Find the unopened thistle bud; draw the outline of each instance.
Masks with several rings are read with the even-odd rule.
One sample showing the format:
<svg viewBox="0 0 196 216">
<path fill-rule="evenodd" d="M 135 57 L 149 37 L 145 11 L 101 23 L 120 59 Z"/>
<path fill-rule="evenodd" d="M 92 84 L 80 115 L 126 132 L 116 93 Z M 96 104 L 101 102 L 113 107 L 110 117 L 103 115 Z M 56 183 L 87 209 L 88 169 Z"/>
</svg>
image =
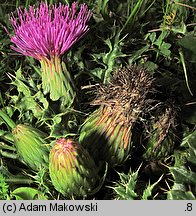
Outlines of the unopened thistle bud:
<svg viewBox="0 0 196 216">
<path fill-rule="evenodd" d="M 30 126 L 19 124 L 14 128 L 12 132 L 14 139 L 15 145 L 19 156 L 24 162 L 26 164 L 31 168 L 36 171 L 38 171 L 41 167 L 45 166 L 46 168 L 48 165 L 48 161 L 49 153 L 46 142 L 45 140 L 46 136 L 43 132 L 37 129 Z"/>
<path fill-rule="evenodd" d="M 61 193 L 65 196 L 69 198 L 78 197 L 84 197 L 89 194 L 93 193 L 93 191 L 99 183 L 99 178 L 97 168 L 93 160 L 90 156 L 88 152 L 79 144 L 73 140 L 69 139 L 62 138 L 57 140 L 50 152 L 49 167 L 50 176 L 55 189 Z"/>
</svg>

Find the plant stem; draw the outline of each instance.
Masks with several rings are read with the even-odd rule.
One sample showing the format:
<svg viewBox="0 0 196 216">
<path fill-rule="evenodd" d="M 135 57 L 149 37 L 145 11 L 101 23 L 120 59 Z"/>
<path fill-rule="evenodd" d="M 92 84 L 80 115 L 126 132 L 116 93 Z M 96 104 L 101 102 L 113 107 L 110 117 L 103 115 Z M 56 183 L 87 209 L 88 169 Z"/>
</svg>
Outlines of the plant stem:
<svg viewBox="0 0 196 216">
<path fill-rule="evenodd" d="M 23 177 L 19 178 L 21 177 L 18 178 L 16 177 L 14 178 L 7 178 L 6 181 L 7 183 L 22 184 L 32 184 L 34 181 L 30 179 L 24 179 Z"/>
<path fill-rule="evenodd" d="M 167 0 L 166 3 L 166 7 L 164 15 L 163 23 L 161 29 L 162 33 L 161 31 L 160 39 L 161 43 L 159 45 L 158 49 L 159 51 L 162 44 L 163 36 L 166 29 L 165 26 L 166 28 L 166 17 L 168 13 L 169 8 L 170 0 Z M 159 53 L 158 51 L 156 55 L 156 61 L 158 59 Z"/>
</svg>

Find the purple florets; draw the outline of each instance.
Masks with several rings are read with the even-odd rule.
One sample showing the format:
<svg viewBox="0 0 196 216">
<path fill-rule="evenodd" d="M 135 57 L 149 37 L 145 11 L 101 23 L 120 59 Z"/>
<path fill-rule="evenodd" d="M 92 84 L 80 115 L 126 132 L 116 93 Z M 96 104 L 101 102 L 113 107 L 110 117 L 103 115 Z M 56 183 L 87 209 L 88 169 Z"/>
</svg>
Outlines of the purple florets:
<svg viewBox="0 0 196 216">
<path fill-rule="evenodd" d="M 10 37 L 15 46 L 10 47 L 17 52 L 27 56 L 31 56 L 39 60 L 45 57 L 49 58 L 53 56 L 59 56 L 63 54 L 90 29 L 87 24 L 92 14 L 88 9 L 86 5 L 84 4 L 81 5 L 78 14 L 77 11 L 78 5 L 75 1 L 71 6 L 67 5 L 66 6 L 61 4 L 48 6 L 47 4 L 42 2 L 38 8 L 31 6 L 28 10 L 26 9 L 22 10 L 20 7 L 17 11 L 18 13 L 18 19 L 12 14 L 10 19 L 14 29 L 15 35 Z"/>
</svg>

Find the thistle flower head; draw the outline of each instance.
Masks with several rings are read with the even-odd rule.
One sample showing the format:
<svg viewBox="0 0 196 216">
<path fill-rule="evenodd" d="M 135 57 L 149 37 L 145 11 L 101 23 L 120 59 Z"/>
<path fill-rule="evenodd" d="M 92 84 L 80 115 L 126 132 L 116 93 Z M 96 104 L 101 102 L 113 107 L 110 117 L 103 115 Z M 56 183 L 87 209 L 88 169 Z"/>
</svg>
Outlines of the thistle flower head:
<svg viewBox="0 0 196 216">
<path fill-rule="evenodd" d="M 140 113 L 141 109 L 143 109 L 145 103 L 147 103 L 146 98 L 147 94 L 155 89 L 152 87 L 153 79 L 151 75 L 143 68 L 136 65 L 131 65 L 115 71 L 113 76 L 109 84 L 101 86 L 97 88 L 96 93 L 97 97 L 92 104 L 95 105 L 100 105 L 106 107 L 110 107 L 111 109 L 122 113 L 124 117 L 126 117 L 129 121 L 133 120 L 133 115 L 130 115 L 131 112 Z"/>
<path fill-rule="evenodd" d="M 149 96 L 154 90 L 153 85 L 153 77 L 144 69 L 135 65 L 131 65 L 116 71 L 109 84 L 105 85 L 100 85 L 96 90 L 96 97 L 92 103 L 92 105 L 96 105 L 100 106 L 95 112 L 90 115 L 81 127 L 80 132 L 80 137 L 79 139 L 81 143 L 90 153 L 94 159 L 98 164 L 100 160 L 107 161 L 110 166 L 115 166 L 121 164 L 129 156 L 134 135 L 132 137 L 134 127 L 140 116 L 144 115 L 150 105 Z"/>
<path fill-rule="evenodd" d="M 47 3 L 41 2 L 39 7 L 35 8 L 35 6 L 30 6 L 28 10 L 26 9 L 23 10 L 20 8 L 17 10 L 18 18 L 12 13 L 10 20 L 14 29 L 15 36 L 11 36 L 11 41 L 16 45 L 11 48 L 22 55 L 31 56 L 39 60 L 45 57 L 49 58 L 55 56 L 55 55 L 59 56 L 63 54 L 90 29 L 87 24 L 91 16 L 91 13 L 85 4 L 81 5 L 78 14 L 77 11 L 78 5 L 75 1 L 71 6 L 67 5 L 66 6 L 59 3 L 59 5 L 47 5 Z"/>
<path fill-rule="evenodd" d="M 73 140 L 69 139 L 62 138 L 57 140 L 55 144 L 52 148 L 50 152 L 49 167 L 50 176 L 53 184 L 57 191 L 70 198 L 73 196 L 81 197 L 86 195 L 92 192 L 99 180 L 98 172 L 93 159 L 92 159 L 87 151 L 79 144 Z"/>
</svg>

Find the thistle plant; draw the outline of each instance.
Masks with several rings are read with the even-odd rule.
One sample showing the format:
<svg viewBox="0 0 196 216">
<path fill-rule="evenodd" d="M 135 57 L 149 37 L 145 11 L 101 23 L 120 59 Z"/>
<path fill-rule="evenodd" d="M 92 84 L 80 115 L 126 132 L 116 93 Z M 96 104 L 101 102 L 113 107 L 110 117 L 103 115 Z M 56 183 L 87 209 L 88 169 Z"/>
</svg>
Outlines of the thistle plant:
<svg viewBox="0 0 196 216">
<path fill-rule="evenodd" d="M 88 194 L 92 194 L 95 189 L 96 191 L 96 186 L 98 186 L 100 179 L 98 175 L 98 170 L 96 166 L 94 161 L 86 150 L 79 144 L 75 140 L 62 138 L 57 140 L 50 152 L 49 167 L 50 176 L 55 189 L 61 193 L 65 196 L 69 198 L 78 197 L 84 197 L 88 195 Z"/>
<path fill-rule="evenodd" d="M 148 95 L 152 88 L 153 79 L 147 71 L 137 66 L 133 65 L 116 71 L 111 81 L 108 85 L 102 85 L 97 90 L 97 98 L 92 103 L 92 105 L 99 105 L 100 107 L 90 115 L 81 127 L 80 132 L 80 141 L 82 144 L 90 153 L 98 164 L 99 161 L 107 161 L 112 166 L 119 165 L 128 157 L 132 143 L 132 136 L 135 124 L 148 106 Z"/>
<path fill-rule="evenodd" d="M 89 29 L 87 23 L 91 17 L 91 13 L 85 4 L 81 5 L 78 13 L 77 14 L 78 5 L 75 1 L 71 6 L 67 5 L 65 6 L 60 3 L 57 5 L 48 5 L 47 3 L 41 2 L 39 7 L 30 6 L 28 10 L 19 8 L 17 10 L 18 18 L 12 12 L 12 14 L 10 19 L 14 30 L 14 34 L 11 38 L 11 42 L 16 45 L 11 47 L 13 50 L 23 55 L 32 57 L 40 61 L 42 73 L 42 87 L 45 94 L 50 93 L 50 97 L 54 102 L 63 96 L 64 103 L 68 106 L 72 105 L 76 94 L 73 81 L 70 75 L 60 57 L 69 50 L 73 44 L 77 42 Z"/>
</svg>

